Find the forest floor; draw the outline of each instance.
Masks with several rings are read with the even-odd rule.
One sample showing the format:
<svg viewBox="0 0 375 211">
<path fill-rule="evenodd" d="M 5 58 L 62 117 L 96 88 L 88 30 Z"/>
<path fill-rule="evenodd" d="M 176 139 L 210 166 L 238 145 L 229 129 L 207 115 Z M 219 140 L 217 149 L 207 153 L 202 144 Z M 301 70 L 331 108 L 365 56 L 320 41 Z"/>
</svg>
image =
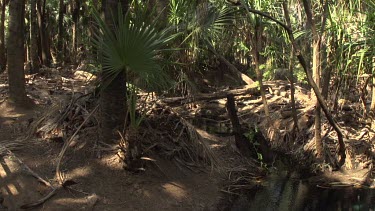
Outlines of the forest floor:
<svg viewBox="0 0 375 211">
<path fill-rule="evenodd" d="M 151 152 L 144 155 L 146 164 L 140 173 L 132 173 L 124 170 L 117 153 L 117 146 L 102 146 L 97 139 L 97 124 L 95 117 L 85 125 L 82 121 L 90 116 L 95 104 L 90 96 L 85 97 L 93 88 L 91 75 L 82 71 L 73 71 L 68 68 L 63 70 L 47 69 L 37 76 L 31 75 L 27 76 L 27 91 L 36 104 L 32 110 L 18 109 L 7 101 L 7 80 L 5 74 L 0 76 L 0 178 L 0 197 L 5 200 L 0 204 L 0 208 L 15 210 L 26 205 L 36 210 L 214 210 L 228 208 L 228 200 L 244 191 L 254 189 L 266 173 L 261 167 L 262 161 L 242 158 L 234 142 L 234 137 L 230 135 L 230 122 L 226 114 L 224 99 L 209 100 L 162 108 L 159 100 L 150 102 L 151 112 L 146 119 L 143 134 L 140 139 L 146 141 L 145 148 Z M 313 141 L 313 105 L 309 92 L 301 87 L 297 88 L 299 127 L 302 131 L 298 137 L 290 137 L 293 123 L 290 113 L 287 82 L 281 81 L 267 82 L 272 125 L 266 124 L 261 102 L 258 96 L 237 96 L 238 115 L 242 123 L 257 125 L 263 134 L 270 142 L 273 149 L 289 159 L 300 160 L 300 164 L 305 163 L 311 172 L 325 172 L 324 176 L 312 177 L 310 181 L 329 187 L 338 185 L 374 187 L 373 173 L 374 153 L 374 134 L 358 116 L 354 102 L 347 106 L 351 109 L 343 109 L 336 117 L 346 137 L 348 159 L 342 171 L 334 171 L 327 165 L 316 164 Z M 328 163 L 334 163 L 337 144 L 331 128 L 325 122 L 323 130 Z M 55 169 L 61 157 L 61 170 L 65 181 L 64 187 L 60 189 Z M 38 206 L 32 205 L 50 193 L 54 194 Z M 71 136 L 74 137 L 65 153 L 60 153 Z M 192 142 L 192 136 L 199 137 L 199 142 Z M 78 137 L 73 135 L 79 129 Z M 85 128 L 78 129 L 81 123 Z M 64 118 L 57 121 L 64 114 Z"/>
</svg>

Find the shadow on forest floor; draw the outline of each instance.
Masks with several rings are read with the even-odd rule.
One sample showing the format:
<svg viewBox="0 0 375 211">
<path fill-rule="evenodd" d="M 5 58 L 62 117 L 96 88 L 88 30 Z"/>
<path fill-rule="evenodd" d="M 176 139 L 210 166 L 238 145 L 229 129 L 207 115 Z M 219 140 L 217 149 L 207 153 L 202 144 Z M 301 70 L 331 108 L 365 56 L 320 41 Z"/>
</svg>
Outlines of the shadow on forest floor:
<svg viewBox="0 0 375 211">
<path fill-rule="evenodd" d="M 145 172 L 131 173 L 124 171 L 115 151 L 100 149 L 97 144 L 97 126 L 87 127 L 70 146 L 64 157 L 61 170 L 65 178 L 72 182 L 70 187 L 58 190 L 55 195 L 34 210 L 206 210 L 231 209 L 232 205 L 238 199 L 238 194 L 253 192 L 263 197 L 260 201 L 273 199 L 262 192 L 266 186 L 280 188 L 285 187 L 284 181 L 278 185 L 266 185 L 273 182 L 272 178 L 265 177 L 260 167 L 261 162 L 251 159 L 248 164 L 239 155 L 231 135 L 231 126 L 226 117 L 225 100 L 212 100 L 207 102 L 194 103 L 173 108 L 178 113 L 196 125 L 198 133 L 203 137 L 217 159 L 217 167 L 213 169 L 208 166 L 198 169 L 188 169 L 176 164 L 175 160 L 161 157 L 156 153 L 148 163 Z M 0 188 L 4 201 L 3 205 L 15 210 L 22 204 L 34 202 L 52 191 L 32 176 L 25 165 L 52 184 L 56 183 L 55 172 L 58 156 L 66 138 L 76 127 L 75 120 L 70 122 L 73 126 L 69 131 L 57 132 L 65 135 L 60 139 L 43 140 L 42 138 L 30 138 L 22 142 L 16 141 L 17 145 L 6 145 L 27 135 L 31 124 L 46 113 L 54 104 L 61 104 L 70 100 L 73 93 L 85 94 L 90 85 L 85 85 L 91 76 L 68 74 L 64 77 L 52 71 L 46 73 L 46 78 L 38 77 L 30 80 L 27 86 L 32 98 L 39 103 L 37 109 L 26 111 L 13 110 L 5 101 L 0 104 L 0 143 L 13 151 L 10 155 L 5 148 L 0 147 L 1 157 L 0 173 L 1 179 Z M 286 87 L 285 82 L 268 82 L 270 89 L 268 96 L 273 120 L 272 132 L 264 123 L 264 116 L 261 101 L 258 96 L 237 96 L 238 116 L 243 124 L 258 125 L 265 137 L 271 140 L 271 147 L 291 152 L 290 157 L 306 153 L 314 157 L 314 150 L 310 150 L 312 146 L 311 129 L 311 100 L 306 92 L 297 96 L 298 100 L 299 127 L 303 129 L 301 137 L 294 139 L 286 138 L 291 127 L 291 118 L 289 110 L 288 92 L 280 87 Z M 364 172 L 371 174 L 372 162 L 367 166 L 363 165 L 374 155 L 365 155 L 368 150 L 361 151 L 366 144 L 355 138 L 362 130 L 356 130 L 349 134 L 347 144 L 352 155 L 348 159 L 348 165 L 352 165 L 356 171 L 361 164 Z M 363 180 L 350 172 L 335 172 L 327 175 L 320 175 L 315 181 L 311 179 L 310 184 L 328 185 L 331 189 L 341 184 L 353 187 L 358 183 L 363 186 L 368 184 L 358 182 Z M 328 132 L 326 151 L 334 150 L 334 137 Z M 0 86 L 1 102 L 6 96 L 5 86 Z M 373 134 L 367 130 L 366 139 L 371 145 Z M 296 183 L 292 182 L 285 190 L 295 188 Z M 373 179 L 370 175 L 367 182 L 371 183 Z M 270 91 L 278 86 L 279 91 Z M 288 194 L 297 199 L 297 194 Z M 78 125 L 84 119 L 79 117 Z M 345 129 L 345 120 L 341 126 Z M 323 127 L 327 132 L 330 127 Z M 275 167 L 271 163 L 269 167 Z"/>
</svg>

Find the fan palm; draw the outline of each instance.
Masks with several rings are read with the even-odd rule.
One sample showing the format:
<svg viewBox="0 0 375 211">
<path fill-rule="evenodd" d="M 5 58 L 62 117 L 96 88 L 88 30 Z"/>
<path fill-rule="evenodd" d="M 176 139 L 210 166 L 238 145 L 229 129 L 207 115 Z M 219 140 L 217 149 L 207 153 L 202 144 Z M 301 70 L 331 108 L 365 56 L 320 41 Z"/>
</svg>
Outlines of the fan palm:
<svg viewBox="0 0 375 211">
<path fill-rule="evenodd" d="M 160 52 L 172 37 L 168 35 L 169 30 L 157 31 L 153 25 L 148 25 L 137 19 L 132 19 L 129 14 L 123 14 L 121 7 L 119 7 L 117 16 L 112 15 L 112 25 L 108 24 L 108 20 L 103 20 L 97 12 L 94 15 L 98 28 L 93 38 L 92 42 L 94 46 L 100 54 L 99 62 L 102 66 L 100 83 L 101 89 L 100 98 L 101 108 L 101 133 L 102 139 L 114 139 L 113 129 L 122 129 L 121 126 L 124 125 L 127 109 L 126 100 L 126 82 L 134 82 L 135 78 L 139 79 L 152 88 L 161 88 L 167 85 L 171 81 L 163 71 L 160 56 Z M 111 97 L 111 95 L 119 97 Z"/>
</svg>

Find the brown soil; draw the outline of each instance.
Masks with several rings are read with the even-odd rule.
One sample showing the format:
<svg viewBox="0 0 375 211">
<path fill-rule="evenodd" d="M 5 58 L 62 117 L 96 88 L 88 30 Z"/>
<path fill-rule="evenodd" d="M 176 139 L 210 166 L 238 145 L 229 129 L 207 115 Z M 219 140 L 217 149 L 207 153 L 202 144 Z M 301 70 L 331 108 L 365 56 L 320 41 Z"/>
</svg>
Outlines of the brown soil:
<svg viewBox="0 0 375 211">
<path fill-rule="evenodd" d="M 95 150 L 93 140 L 83 139 L 80 142 L 69 148 L 64 158 L 62 169 L 66 178 L 76 183 L 68 188 L 59 190 L 53 197 L 34 210 L 216 210 L 216 205 L 220 197 L 219 186 L 221 176 L 215 171 L 209 169 L 196 173 L 186 169 L 180 169 L 173 162 L 159 158 L 155 164 L 149 164 L 145 172 L 131 173 L 124 171 L 118 157 L 113 153 L 103 153 Z M 21 205 L 34 202 L 46 195 L 52 190 L 40 183 L 25 170 L 24 164 L 39 175 L 53 183 L 54 179 L 56 160 L 63 143 L 41 140 L 32 142 L 25 139 L 23 146 L 13 151 L 17 158 L 4 152 L 2 157 L 0 170 L 1 180 L 0 187 L 1 193 L 5 199 L 3 205 L 12 210 L 17 210 Z M 17 138 L 23 136 L 29 119 L 38 114 L 38 110 L 15 110 L 4 101 L 0 107 L 0 142 Z M 18 162 L 20 159 L 23 163 Z"/>
<path fill-rule="evenodd" d="M 100 148 L 97 142 L 97 127 L 90 125 L 72 142 L 64 155 L 61 168 L 67 187 L 60 189 L 51 197 L 33 210 L 218 210 L 226 208 L 225 200 L 246 191 L 253 191 L 259 181 L 261 173 L 260 163 L 241 157 L 232 137 L 219 138 L 206 132 L 209 128 L 202 124 L 204 130 L 195 130 L 202 136 L 217 159 L 216 167 L 185 168 L 172 159 L 168 159 L 156 153 L 147 163 L 144 171 L 133 173 L 124 170 L 115 151 L 110 151 Z M 31 126 L 53 106 L 70 102 L 72 93 L 85 94 L 90 86 L 86 80 L 92 76 L 82 75 L 75 76 L 71 71 L 48 70 L 35 78 L 29 77 L 27 88 L 31 98 L 36 102 L 37 106 L 31 110 L 20 109 L 6 101 L 6 77 L 0 77 L 0 210 L 4 205 L 10 210 L 17 210 L 23 205 L 36 202 L 51 192 L 50 188 L 31 175 L 29 168 L 56 187 L 57 183 L 55 172 L 59 154 L 64 144 L 63 140 L 70 137 L 90 109 L 86 106 L 77 118 L 69 119 L 64 127 L 69 129 L 65 134 L 59 129 L 58 135 L 64 135 L 64 139 L 39 138 L 28 136 Z M 272 125 L 266 124 L 260 100 L 247 96 L 237 96 L 238 114 L 242 123 L 259 125 L 260 130 L 269 141 L 272 147 L 288 153 L 296 159 L 306 163 L 311 157 L 311 163 L 315 162 L 311 123 L 313 111 L 312 101 L 308 92 L 302 88 L 297 95 L 299 110 L 299 126 L 301 135 L 295 138 L 290 135 L 293 123 L 290 115 L 287 86 L 286 82 L 277 81 L 264 84 L 270 87 L 268 97 L 271 113 Z M 346 166 L 347 171 L 329 173 L 311 180 L 326 185 L 330 183 L 335 184 L 339 182 L 371 186 L 373 182 L 372 154 L 368 154 L 373 150 L 375 133 L 367 131 L 364 137 L 361 133 L 365 126 L 354 129 L 343 120 L 342 128 L 346 130 L 349 159 Z M 208 120 L 230 127 L 225 116 L 224 100 L 197 103 L 188 109 L 184 106 L 172 109 L 188 119 L 190 117 Z M 325 150 L 329 153 L 335 154 L 336 143 L 334 135 L 326 123 L 322 126 L 327 134 Z M 162 131 L 170 136 L 174 131 Z M 325 169 L 319 166 L 315 169 Z M 346 116 L 341 114 L 339 119 Z M 351 109 L 354 116 L 355 109 Z M 169 118 L 174 115 L 165 115 Z"/>
<path fill-rule="evenodd" d="M 149 161 L 142 172 L 132 173 L 124 170 L 115 151 L 110 151 L 99 148 L 96 142 L 96 127 L 87 128 L 69 147 L 62 160 L 61 170 L 65 179 L 71 184 L 67 187 L 59 189 L 53 196 L 32 210 L 218 210 L 217 206 L 221 196 L 220 190 L 222 182 L 223 174 L 209 167 L 203 167 L 193 170 L 181 167 L 171 160 L 153 157 L 156 161 Z M 85 93 L 91 86 L 87 82 L 91 76 L 74 75 L 74 71 L 64 70 L 47 69 L 37 76 L 27 76 L 27 91 L 32 99 L 36 102 L 37 106 L 31 110 L 19 109 L 6 100 L 7 95 L 6 74 L 0 75 L 0 185 L 0 209 L 19 210 L 20 206 L 36 202 L 51 192 L 51 188 L 39 182 L 37 178 L 31 175 L 29 169 L 42 178 L 56 187 L 57 183 L 55 172 L 58 156 L 64 143 L 60 139 L 48 140 L 29 135 L 32 125 L 51 108 L 53 104 L 69 103 L 71 93 Z M 220 154 L 221 146 L 231 146 L 224 142 L 218 143 L 214 140 L 210 143 Z M 215 136 L 207 139 L 215 139 Z M 235 153 L 232 149 L 230 153 Z"/>
</svg>

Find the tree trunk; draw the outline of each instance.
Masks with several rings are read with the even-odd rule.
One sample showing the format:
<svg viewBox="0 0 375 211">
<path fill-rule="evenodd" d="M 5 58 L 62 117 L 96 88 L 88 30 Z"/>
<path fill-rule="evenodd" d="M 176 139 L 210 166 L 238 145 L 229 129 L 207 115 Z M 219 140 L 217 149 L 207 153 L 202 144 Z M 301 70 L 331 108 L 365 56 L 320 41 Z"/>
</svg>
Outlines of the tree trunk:
<svg viewBox="0 0 375 211">
<path fill-rule="evenodd" d="M 8 4 L 8 0 L 2 0 L 1 3 L 1 9 L 0 28 L 0 73 L 4 72 L 6 68 L 6 63 L 7 63 L 6 59 L 5 40 L 5 19 L 6 5 Z"/>
<path fill-rule="evenodd" d="M 45 8 L 46 0 L 43 1 L 43 4 L 42 1 L 43 0 L 38 0 L 37 3 L 37 13 L 38 19 L 39 35 L 40 47 L 41 53 L 40 51 L 41 56 L 41 60 L 42 64 L 48 67 L 51 63 L 50 58 L 52 56 L 48 55 L 49 50 L 48 47 L 48 39 L 46 35 L 46 31 L 45 14 Z"/>
<path fill-rule="evenodd" d="M 24 62 L 24 17 L 25 9 L 24 11 L 25 1 L 23 0 L 11 0 L 9 6 L 9 19 L 8 46 L 8 60 L 7 58 L 8 66 L 9 88 L 9 99 L 13 102 L 18 106 L 25 107 L 31 106 L 31 100 L 27 97 L 25 87 Z"/>
<path fill-rule="evenodd" d="M 316 96 L 315 97 L 315 139 L 317 154 L 317 158 L 321 160 L 324 158 L 324 151 L 322 139 L 321 134 L 321 107 L 319 102 Z M 313 46 L 313 70 L 312 68 L 313 76 L 316 84 L 320 89 L 320 46 L 319 37 L 316 41 L 314 37 Z"/>
<path fill-rule="evenodd" d="M 249 140 L 244 136 L 244 132 L 241 126 L 237 113 L 234 97 L 233 95 L 229 94 L 227 97 L 226 109 L 230 120 L 231 121 L 233 133 L 235 137 L 235 142 L 238 149 L 241 153 L 243 155 L 246 157 L 251 157 L 253 153 L 252 152 L 253 147 L 250 141 L 254 141 L 253 140 Z"/>
<path fill-rule="evenodd" d="M 289 59 L 289 63 L 288 67 L 290 75 L 290 79 L 289 79 L 291 87 L 291 97 L 290 95 L 292 106 L 292 115 L 294 123 L 293 131 L 295 135 L 295 133 L 296 129 L 297 131 L 299 130 L 298 125 L 298 121 L 296 108 L 295 97 L 294 75 L 294 70 L 293 72 L 294 64 L 294 48 L 295 47 L 291 46 L 290 56 Z M 291 28 L 291 22 L 290 20 L 288 6 L 287 1 L 284 1 L 283 4 L 283 10 L 286 22 L 289 28 L 290 26 Z"/>
<path fill-rule="evenodd" d="M 57 62 L 61 64 L 63 63 L 63 47 L 64 33 L 63 22 L 65 9 L 64 0 L 60 0 L 59 3 L 59 9 L 58 26 L 58 36 L 57 53 Z"/>
<path fill-rule="evenodd" d="M 270 120 L 269 117 L 270 117 L 268 105 L 264 87 L 263 84 L 263 74 L 261 70 L 260 69 L 260 51 L 262 47 L 261 42 L 262 44 L 262 38 L 261 38 L 263 31 L 263 25 L 262 27 L 261 22 L 260 20 L 255 24 L 254 29 L 254 34 L 252 37 L 251 41 L 253 46 L 252 47 L 252 51 L 251 51 L 253 55 L 255 68 L 257 78 L 259 85 L 261 95 L 265 113 L 268 122 Z"/>
<path fill-rule="evenodd" d="M 373 86 L 372 87 L 372 98 L 370 106 L 370 115 L 375 116 L 375 76 L 373 76 L 372 79 Z M 372 59 L 372 71 L 374 74 L 375 68 L 375 55 Z M 375 129 L 375 120 L 373 117 L 373 120 L 371 124 L 371 128 L 374 129 Z"/>
<path fill-rule="evenodd" d="M 327 2 L 324 6 L 324 10 L 322 18 L 321 30 L 320 35 L 317 30 L 316 25 L 313 19 L 314 16 L 310 0 L 303 0 L 303 4 L 307 17 L 307 21 L 310 25 L 313 38 L 313 55 L 312 62 L 313 64 L 312 71 L 316 86 L 320 89 L 321 67 L 321 43 L 325 27 L 326 18 L 327 12 Z M 324 159 L 324 151 L 322 139 L 321 134 L 321 106 L 316 95 L 315 104 L 315 139 L 317 154 L 318 159 Z"/>
<path fill-rule="evenodd" d="M 80 10 L 80 0 L 74 0 L 76 1 L 72 1 L 72 17 L 73 21 L 72 30 L 72 47 L 71 45 L 72 51 L 72 59 L 73 63 L 76 63 L 77 61 L 77 50 L 78 30 L 78 26 Z M 115 10 L 116 14 L 117 12 L 117 7 Z"/>
<path fill-rule="evenodd" d="M 39 64 L 40 66 L 38 55 L 38 29 L 37 21 L 36 4 L 36 0 L 30 0 L 30 50 L 31 68 L 30 72 L 31 74 L 38 73 L 39 71 Z"/>
<path fill-rule="evenodd" d="M 115 130 L 119 130 L 123 132 L 126 114 L 127 110 L 126 101 L 126 78 L 125 69 L 122 72 L 114 76 L 109 73 L 102 71 L 101 76 L 101 84 L 102 89 L 100 95 L 99 103 L 100 103 L 100 131 L 101 140 L 106 143 L 114 143 L 114 139 L 119 137 L 115 134 Z M 112 30 L 115 30 L 115 26 L 113 22 L 113 14 L 117 14 L 117 9 L 119 5 L 117 0 L 107 0 L 105 3 L 105 10 L 104 12 L 106 24 L 108 24 Z"/>
<path fill-rule="evenodd" d="M 291 42 L 291 44 L 296 51 L 296 55 L 300 64 L 301 64 L 307 77 L 307 81 L 312 88 L 328 121 L 335 131 L 337 133 L 339 146 L 339 151 L 338 153 L 340 157 L 339 162 L 337 167 L 339 168 L 345 163 L 346 155 L 346 148 L 345 144 L 343 140 L 343 135 L 340 129 L 334 119 L 321 93 L 319 88 L 314 81 L 313 77 L 311 75 L 310 69 L 304 58 L 301 54 L 301 51 L 297 47 L 297 46 L 292 29 L 282 22 L 266 13 L 262 12 L 263 11 L 255 10 L 250 8 L 246 8 L 248 12 L 254 13 L 273 21 L 285 29 Z"/>
</svg>

